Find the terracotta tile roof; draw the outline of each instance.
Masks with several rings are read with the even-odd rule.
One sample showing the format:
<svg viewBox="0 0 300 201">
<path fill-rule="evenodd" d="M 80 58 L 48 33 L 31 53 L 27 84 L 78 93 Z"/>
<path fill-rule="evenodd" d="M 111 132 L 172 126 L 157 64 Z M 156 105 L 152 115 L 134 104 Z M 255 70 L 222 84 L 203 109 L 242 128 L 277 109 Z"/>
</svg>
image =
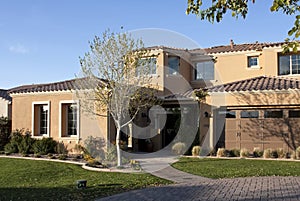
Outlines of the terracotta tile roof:
<svg viewBox="0 0 300 201">
<path fill-rule="evenodd" d="M 208 48 L 204 48 L 207 54 L 225 53 L 232 52 L 248 51 L 257 50 L 262 50 L 263 48 L 272 47 L 281 47 L 285 42 L 266 43 L 261 43 L 257 42 L 255 43 L 237 44 L 233 44 L 232 47 L 229 43 L 229 45 L 216 46 Z M 190 50 L 192 51 L 196 51 L 200 49 L 194 49 L 196 50 Z"/>
<path fill-rule="evenodd" d="M 164 99 L 168 100 L 172 100 L 175 99 L 173 100 L 182 99 L 190 99 L 192 98 L 193 90 L 194 89 L 189 89 L 189 90 L 183 93 L 177 93 L 165 96 Z"/>
<path fill-rule="evenodd" d="M 273 77 L 259 76 L 261 77 L 257 77 L 249 79 L 233 82 L 222 85 L 215 86 L 207 88 L 209 92 L 232 92 L 251 91 L 274 90 L 283 90 L 296 89 L 300 89 L 300 80 L 290 79 L 285 78 L 281 77 Z"/>
<path fill-rule="evenodd" d="M 77 79 L 73 79 L 59 82 L 48 83 L 44 84 L 39 84 L 25 85 L 13 88 L 8 91 L 9 94 L 24 93 L 44 92 L 64 91 L 68 91 L 80 89 L 90 89 L 91 87 L 91 85 L 87 78 L 75 78 Z"/>
<path fill-rule="evenodd" d="M 0 100 L 1 98 L 5 100 L 10 101 L 12 100 L 8 93 L 8 90 L 0 89 Z"/>
</svg>

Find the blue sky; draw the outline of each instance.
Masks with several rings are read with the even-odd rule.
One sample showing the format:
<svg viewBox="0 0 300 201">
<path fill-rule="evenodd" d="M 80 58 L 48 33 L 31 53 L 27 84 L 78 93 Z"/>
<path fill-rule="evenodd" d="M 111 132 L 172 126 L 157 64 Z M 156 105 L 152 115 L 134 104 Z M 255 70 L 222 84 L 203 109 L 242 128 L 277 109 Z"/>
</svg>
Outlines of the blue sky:
<svg viewBox="0 0 300 201">
<path fill-rule="evenodd" d="M 2 0 L 0 5 L 0 87 L 5 89 L 26 84 L 54 82 L 73 78 L 80 72 L 79 56 L 83 56 L 88 49 L 88 42 L 96 35 L 100 36 L 108 28 L 115 32 L 128 31 L 145 38 L 145 46 L 159 45 L 176 46 L 190 48 L 183 40 L 192 41 L 199 47 L 207 47 L 228 44 L 231 38 L 237 43 L 266 42 L 274 42 L 283 41 L 287 36 L 287 32 L 293 22 L 293 17 L 269 12 L 271 0 L 257 1 L 249 10 L 246 20 L 233 18 L 229 15 L 220 23 L 211 24 L 192 15 L 187 16 L 185 12 L 187 0 L 153 0 L 149 1 L 137 0 L 116 0 L 112 1 L 106 0 Z"/>
</svg>

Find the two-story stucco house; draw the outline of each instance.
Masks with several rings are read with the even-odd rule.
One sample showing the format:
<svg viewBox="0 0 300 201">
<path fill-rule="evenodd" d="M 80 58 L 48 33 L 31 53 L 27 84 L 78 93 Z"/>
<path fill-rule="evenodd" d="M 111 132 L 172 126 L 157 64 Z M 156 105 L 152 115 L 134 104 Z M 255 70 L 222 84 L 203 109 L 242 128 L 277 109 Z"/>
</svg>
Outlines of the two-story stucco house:
<svg viewBox="0 0 300 201">
<path fill-rule="evenodd" d="M 277 148 L 292 149 L 300 145 L 300 130 L 298 126 L 300 119 L 300 102 L 299 95 L 300 84 L 298 78 L 300 74 L 300 53 L 282 54 L 282 43 L 268 43 L 236 44 L 232 43 L 228 45 L 194 50 L 172 48 L 160 46 L 150 48 L 153 62 L 152 68 L 149 72 L 153 78 L 151 82 L 159 87 L 162 103 L 167 115 L 165 125 L 160 125 L 159 113 L 155 117 L 155 126 L 146 131 L 149 135 L 149 139 L 140 138 L 137 130 L 130 128 L 129 136 L 123 136 L 123 140 L 127 143 L 128 147 L 134 151 L 157 151 L 168 145 L 175 138 L 177 122 L 183 121 L 188 123 L 200 120 L 199 124 L 190 124 L 199 126 L 200 142 L 207 143 L 210 148 L 216 147 L 253 149 L 254 147 L 265 148 Z M 13 100 L 12 109 L 12 129 L 22 128 L 29 129 L 35 137 L 52 137 L 57 140 L 73 145 L 81 142 L 89 135 L 101 136 L 108 141 L 113 141 L 115 137 L 115 130 L 111 119 L 107 117 L 90 118 L 81 112 L 80 102 L 74 94 L 76 88 L 75 79 L 66 81 L 44 84 L 21 86 L 10 90 L 10 94 Z M 205 101 L 200 104 L 193 99 L 193 89 L 206 88 L 209 93 Z M 135 123 L 144 124 L 149 123 L 147 111 L 142 111 L 138 116 Z M 199 115 L 190 106 L 196 104 L 199 110 Z M 150 140 L 152 144 L 151 149 L 146 145 Z M 189 114 L 184 117 L 183 113 Z M 190 120 L 186 121 L 187 116 Z"/>
</svg>

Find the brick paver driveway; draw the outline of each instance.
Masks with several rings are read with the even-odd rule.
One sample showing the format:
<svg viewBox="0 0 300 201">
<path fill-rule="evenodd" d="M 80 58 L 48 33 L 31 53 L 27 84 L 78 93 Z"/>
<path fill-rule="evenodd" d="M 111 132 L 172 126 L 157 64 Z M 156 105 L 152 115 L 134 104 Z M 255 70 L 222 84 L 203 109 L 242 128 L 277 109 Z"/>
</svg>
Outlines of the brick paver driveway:
<svg viewBox="0 0 300 201">
<path fill-rule="evenodd" d="M 212 200 L 216 201 L 231 200 L 240 200 L 244 201 L 261 200 L 272 200 L 270 201 L 281 200 L 300 200 L 300 177 L 256 177 L 227 179 L 210 179 L 197 176 L 186 173 L 173 168 L 170 166 L 151 172 L 153 175 L 174 181 L 176 184 L 166 186 L 149 188 L 132 191 L 104 198 L 98 200 L 105 201 L 117 200 L 124 201 L 161 201 L 201 200 Z M 161 161 L 167 161 L 163 158 L 156 158 L 153 163 L 157 164 Z M 151 163 L 150 165 L 144 165 L 144 169 L 151 167 Z"/>
<path fill-rule="evenodd" d="M 252 177 L 250 178 L 224 179 L 213 180 L 201 182 L 202 181 L 197 181 L 166 186 L 142 189 L 120 194 L 100 199 L 102 201 L 116 200 L 129 201 L 152 201 L 164 200 L 168 201 L 183 200 L 242 200 L 273 200 L 300 200 L 300 177 Z"/>
</svg>

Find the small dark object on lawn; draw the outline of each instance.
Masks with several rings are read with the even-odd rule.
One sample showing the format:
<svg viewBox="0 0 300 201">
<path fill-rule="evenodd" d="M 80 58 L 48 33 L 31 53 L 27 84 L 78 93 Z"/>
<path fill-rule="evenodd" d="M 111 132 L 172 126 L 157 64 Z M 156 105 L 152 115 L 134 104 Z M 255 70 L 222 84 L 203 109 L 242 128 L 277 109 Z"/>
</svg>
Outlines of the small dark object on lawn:
<svg viewBox="0 0 300 201">
<path fill-rule="evenodd" d="M 86 188 L 87 184 L 87 180 L 77 180 L 77 187 L 78 189 L 85 188 Z"/>
</svg>

